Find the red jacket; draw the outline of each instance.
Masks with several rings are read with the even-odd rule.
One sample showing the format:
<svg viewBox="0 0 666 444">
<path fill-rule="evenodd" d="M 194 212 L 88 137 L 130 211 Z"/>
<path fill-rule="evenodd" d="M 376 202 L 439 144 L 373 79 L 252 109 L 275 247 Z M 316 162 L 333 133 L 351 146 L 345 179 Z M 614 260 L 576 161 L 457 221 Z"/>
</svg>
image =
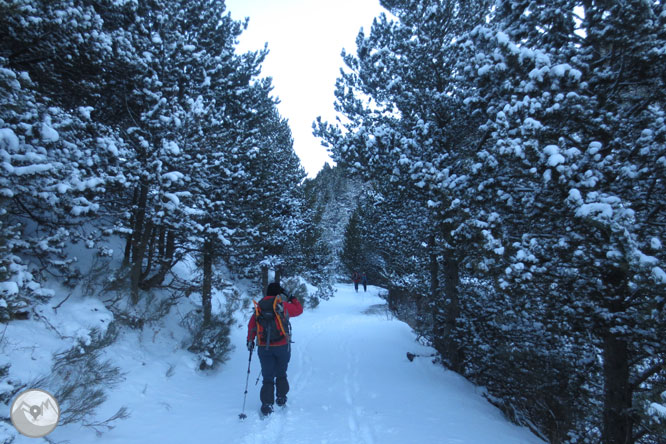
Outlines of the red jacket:
<svg viewBox="0 0 666 444">
<path fill-rule="evenodd" d="M 299 300 L 295 296 L 292 300 L 293 302 L 282 301 L 284 309 L 289 315 L 289 317 L 295 317 L 303 313 L 303 308 Z M 257 334 L 257 326 L 254 314 L 250 319 L 248 325 L 248 332 L 247 341 L 254 341 Z M 269 344 L 271 346 L 277 346 L 286 345 L 288 338 L 284 338 L 277 342 Z M 265 342 L 259 341 L 259 346 L 266 346 Z M 272 299 L 277 296 L 267 296 L 263 299 Z"/>
</svg>

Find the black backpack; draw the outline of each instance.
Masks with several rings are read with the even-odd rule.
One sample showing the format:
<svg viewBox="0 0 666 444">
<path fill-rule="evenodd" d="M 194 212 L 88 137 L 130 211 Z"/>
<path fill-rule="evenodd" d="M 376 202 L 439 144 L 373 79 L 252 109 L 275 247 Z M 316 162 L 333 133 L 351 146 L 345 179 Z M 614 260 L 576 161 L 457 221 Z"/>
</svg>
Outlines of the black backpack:
<svg viewBox="0 0 666 444">
<path fill-rule="evenodd" d="M 264 298 L 258 302 L 254 301 L 255 307 L 255 317 L 257 325 L 257 334 L 261 342 L 263 342 L 268 346 L 286 338 L 289 343 L 290 332 L 289 315 L 284 309 L 281 298 L 278 295 L 273 298 Z"/>
</svg>

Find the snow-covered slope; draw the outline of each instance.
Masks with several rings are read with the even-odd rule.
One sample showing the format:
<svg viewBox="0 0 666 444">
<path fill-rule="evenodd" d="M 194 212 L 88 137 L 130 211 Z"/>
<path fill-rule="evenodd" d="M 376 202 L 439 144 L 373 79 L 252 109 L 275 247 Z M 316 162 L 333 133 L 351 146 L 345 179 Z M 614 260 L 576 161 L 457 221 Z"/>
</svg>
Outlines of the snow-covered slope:
<svg viewBox="0 0 666 444">
<path fill-rule="evenodd" d="M 261 369 L 255 352 L 253 356 L 245 421 L 240 419 L 249 354 L 245 348 L 245 327 L 237 324 L 231 338 L 237 346 L 228 363 L 214 374 L 203 374 L 194 370 L 192 356 L 183 350 L 167 329 L 147 328 L 140 336 L 131 332 L 122 335 L 108 351 L 126 373 L 126 382 L 114 390 L 99 416 L 112 415 L 122 404 L 130 408 L 131 416 L 100 437 L 77 425 L 58 428 L 48 437 L 56 442 L 125 444 L 130 443 L 324 443 L 540 443 L 528 430 L 510 424 L 482 397 L 481 390 L 453 372 L 449 372 L 424 357 L 408 362 L 406 351 L 428 355 L 432 350 L 417 343 L 409 327 L 388 315 L 377 288 L 369 287 L 368 292 L 355 293 L 351 286 L 338 286 L 336 297 L 292 320 L 294 341 L 289 372 L 291 387 L 287 409 L 279 409 L 269 418 L 261 419 L 259 413 L 259 385 L 254 385 Z M 32 439 L 19 437 L 17 443 L 34 443 Z"/>
</svg>

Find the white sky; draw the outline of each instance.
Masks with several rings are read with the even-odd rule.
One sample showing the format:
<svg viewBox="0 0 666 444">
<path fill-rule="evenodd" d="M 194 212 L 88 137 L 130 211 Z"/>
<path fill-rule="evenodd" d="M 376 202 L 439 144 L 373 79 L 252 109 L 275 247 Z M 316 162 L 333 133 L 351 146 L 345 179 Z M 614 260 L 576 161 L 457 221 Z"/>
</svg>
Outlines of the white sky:
<svg viewBox="0 0 666 444">
<path fill-rule="evenodd" d="M 327 161 L 332 164 L 326 150 L 312 134 L 312 123 L 318 115 L 331 122 L 335 117 L 333 106 L 335 81 L 343 64 L 340 54 L 343 48 L 348 52 L 356 54 L 355 39 L 361 27 L 368 33 L 373 19 L 383 11 L 378 0 L 226 0 L 227 9 L 235 20 L 250 17 L 249 26 L 240 39 L 239 50 L 244 51 L 261 49 L 266 42 L 270 51 L 263 65 L 262 75 L 273 77 L 274 93 L 282 102 L 278 105 L 279 112 L 289 121 L 294 141 L 294 149 L 309 176 L 314 177 Z"/>
</svg>

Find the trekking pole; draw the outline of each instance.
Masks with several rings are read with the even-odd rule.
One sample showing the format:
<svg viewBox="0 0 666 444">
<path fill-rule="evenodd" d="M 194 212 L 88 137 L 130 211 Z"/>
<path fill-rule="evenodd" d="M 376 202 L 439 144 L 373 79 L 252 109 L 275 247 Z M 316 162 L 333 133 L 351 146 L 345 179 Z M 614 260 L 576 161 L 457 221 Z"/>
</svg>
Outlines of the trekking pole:
<svg viewBox="0 0 666 444">
<path fill-rule="evenodd" d="M 250 374 L 250 369 L 252 356 L 253 352 L 253 347 L 250 351 L 246 381 L 245 389 L 244 394 L 244 399 L 243 403 L 242 412 L 238 417 L 242 420 L 248 417 L 247 416 L 244 412 L 245 408 L 247 395 L 248 391 L 248 386 Z"/>
<path fill-rule="evenodd" d="M 416 354 L 408 352 L 407 353 L 407 359 L 411 362 L 413 361 L 415 357 L 436 357 L 438 353 L 434 353 L 429 355 Z"/>
</svg>

